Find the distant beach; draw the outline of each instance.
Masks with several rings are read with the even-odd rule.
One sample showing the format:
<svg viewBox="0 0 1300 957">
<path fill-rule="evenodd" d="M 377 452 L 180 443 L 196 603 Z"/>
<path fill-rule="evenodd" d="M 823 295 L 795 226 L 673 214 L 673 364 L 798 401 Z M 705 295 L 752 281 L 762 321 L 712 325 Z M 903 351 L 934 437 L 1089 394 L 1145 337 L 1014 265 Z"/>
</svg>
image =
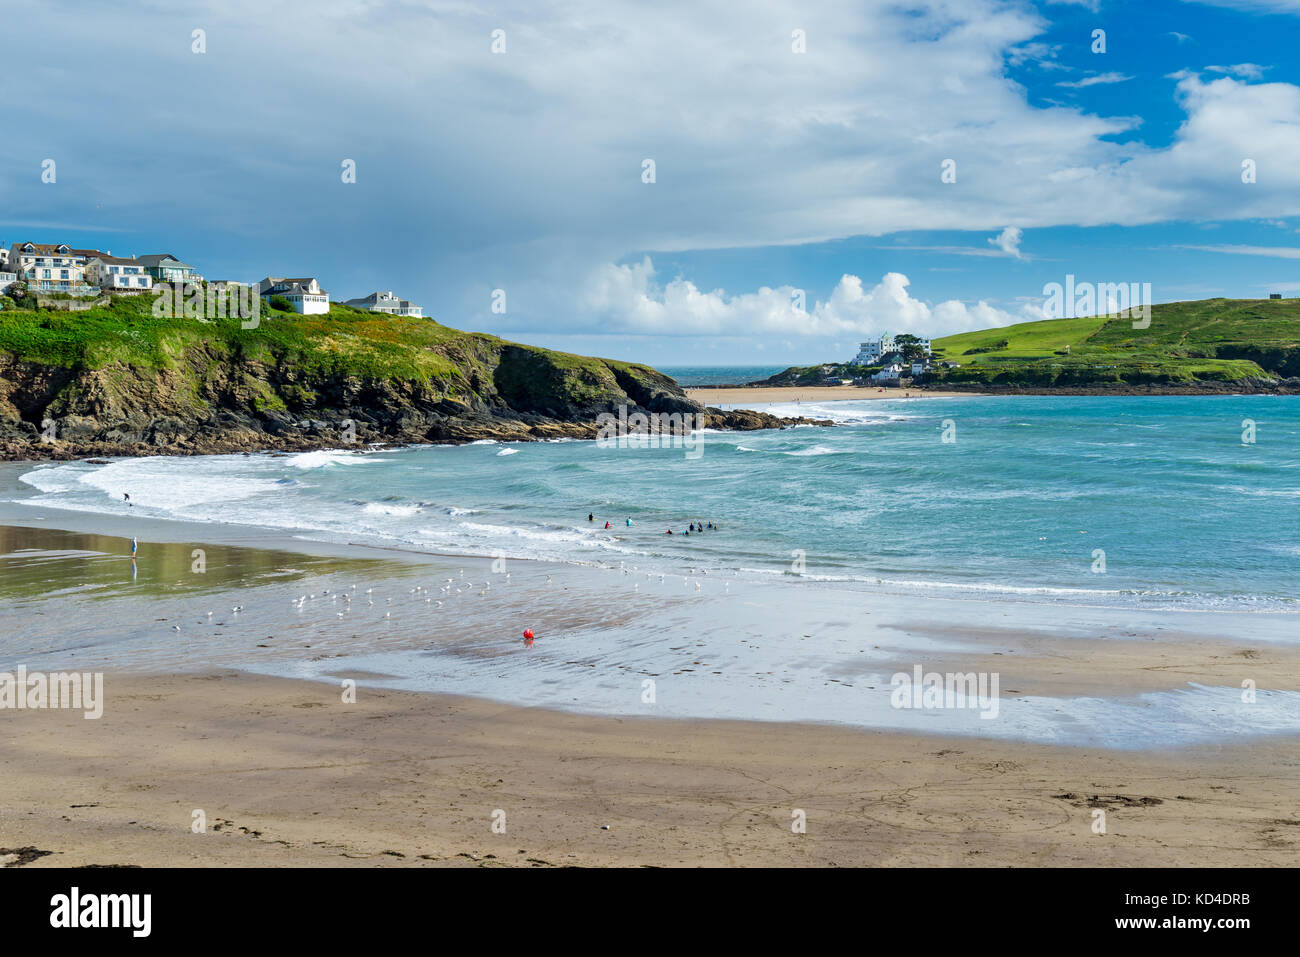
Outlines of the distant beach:
<svg viewBox="0 0 1300 957">
<path fill-rule="evenodd" d="M 850 386 L 766 387 L 750 387 L 714 388 L 688 387 L 684 389 L 688 397 L 709 406 L 732 406 L 740 408 L 755 408 L 759 404 L 780 404 L 844 400 L 874 400 L 930 397 L 935 398 L 949 398 L 967 396 L 971 393 L 944 391 L 929 391 L 918 388 L 909 389 Z"/>
</svg>

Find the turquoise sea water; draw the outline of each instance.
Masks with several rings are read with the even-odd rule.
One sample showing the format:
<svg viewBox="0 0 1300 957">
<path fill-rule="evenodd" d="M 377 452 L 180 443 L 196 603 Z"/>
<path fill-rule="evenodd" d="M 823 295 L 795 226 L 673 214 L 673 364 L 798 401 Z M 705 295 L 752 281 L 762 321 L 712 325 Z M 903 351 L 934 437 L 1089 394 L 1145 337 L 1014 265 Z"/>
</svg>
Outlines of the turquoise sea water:
<svg viewBox="0 0 1300 957">
<path fill-rule="evenodd" d="M 79 510 L 298 529 L 315 536 L 456 553 L 542 558 L 676 571 L 689 566 L 733 570 L 746 577 L 797 576 L 880 590 L 1160 608 L 1295 611 L 1300 554 L 1300 397 L 975 397 L 884 400 L 775 407 L 771 411 L 833 417 L 837 427 L 695 435 L 695 448 L 599 448 L 595 442 L 491 443 L 384 451 L 118 460 L 110 464 L 62 463 L 34 466 L 22 477 L 35 503 Z M 718 523 L 720 530 L 679 535 L 695 520 Z M 1244 422 L 1254 422 L 1255 442 L 1243 442 Z"/>
<path fill-rule="evenodd" d="M 706 385 L 742 385 L 765 379 L 789 367 L 789 362 L 785 365 L 746 366 L 699 366 L 661 367 L 660 371 L 673 378 L 682 386 L 687 387 Z"/>
</svg>

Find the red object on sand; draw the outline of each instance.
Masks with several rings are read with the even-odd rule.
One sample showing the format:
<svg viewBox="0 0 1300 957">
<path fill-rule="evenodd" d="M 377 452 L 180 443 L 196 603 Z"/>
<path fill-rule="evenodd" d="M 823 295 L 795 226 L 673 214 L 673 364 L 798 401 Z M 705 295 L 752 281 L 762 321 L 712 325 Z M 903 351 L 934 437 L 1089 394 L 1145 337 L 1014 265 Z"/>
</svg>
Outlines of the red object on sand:
<svg viewBox="0 0 1300 957">
<path fill-rule="evenodd" d="M 530 629 L 525 629 L 523 633 L 523 637 L 528 640 L 532 640 L 534 637 L 534 632 Z"/>
</svg>

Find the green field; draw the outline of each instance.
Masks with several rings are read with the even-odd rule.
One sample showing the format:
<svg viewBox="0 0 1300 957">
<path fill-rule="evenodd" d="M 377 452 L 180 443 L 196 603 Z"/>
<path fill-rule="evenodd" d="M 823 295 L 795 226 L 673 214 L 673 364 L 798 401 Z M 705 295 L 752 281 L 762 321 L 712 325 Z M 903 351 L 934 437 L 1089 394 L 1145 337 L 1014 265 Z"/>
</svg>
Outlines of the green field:
<svg viewBox="0 0 1300 957">
<path fill-rule="evenodd" d="M 938 370 L 933 382 L 1038 386 L 1103 386 L 1109 384 L 1189 384 L 1200 382 L 1300 376 L 1300 300 L 1244 300 L 1214 299 L 1153 305 L 1148 329 L 1134 328 L 1134 319 L 1094 317 L 1036 321 L 939 338 L 932 343 L 937 358 L 961 364 L 959 369 Z"/>
</svg>

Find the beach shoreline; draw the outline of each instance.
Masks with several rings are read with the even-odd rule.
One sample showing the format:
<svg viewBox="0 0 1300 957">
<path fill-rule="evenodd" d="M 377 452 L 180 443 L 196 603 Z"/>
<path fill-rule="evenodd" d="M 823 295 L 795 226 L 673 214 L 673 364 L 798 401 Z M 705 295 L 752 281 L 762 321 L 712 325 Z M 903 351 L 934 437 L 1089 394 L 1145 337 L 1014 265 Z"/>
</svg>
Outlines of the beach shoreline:
<svg viewBox="0 0 1300 957">
<path fill-rule="evenodd" d="M 684 387 L 687 397 L 708 406 L 750 408 L 746 403 L 774 405 L 801 402 L 887 400 L 928 398 L 959 398 L 980 394 L 954 391 L 929 391 L 919 388 L 895 388 L 847 386 L 801 386 L 757 387 L 738 386 L 734 387 Z"/>
<path fill-rule="evenodd" d="M 78 710 L 0 710 L 9 732 L 0 742 L 0 845 L 46 852 L 22 866 L 1189 866 L 1290 865 L 1300 844 L 1298 733 L 1157 735 L 1161 698 L 1193 687 L 1259 685 L 1261 696 L 1300 692 L 1300 647 L 1286 639 L 1292 616 L 1226 613 L 1161 616 L 1117 609 L 862 594 L 781 581 L 697 597 L 691 588 L 631 598 L 621 569 L 510 559 L 515 582 L 479 596 L 476 583 L 439 627 L 418 592 L 443 580 L 489 581 L 493 560 L 305 537 L 290 530 L 107 515 L 9 503 L 0 508 L 4 558 L 33 557 L 4 579 L 5 664 L 104 673 L 104 717 L 88 721 Z M 802 686 L 864 704 L 866 691 L 844 691 L 919 661 L 937 670 L 1001 673 L 1002 711 L 1096 700 L 1136 711 L 1134 731 L 1119 733 L 1102 718 L 1081 737 L 998 738 L 977 719 L 961 734 L 924 715 L 905 729 L 806 719 L 774 689 Z M 746 675 L 789 665 L 778 685 L 756 685 L 763 719 L 699 716 L 690 709 Z M 320 593 L 348 588 L 375 592 L 371 617 L 339 621 Z M 851 659 L 815 659 L 814 645 L 765 647 L 794 625 L 829 645 L 853 639 Z M 601 698 L 600 660 L 630 662 L 615 699 Z M 716 637 L 733 629 L 743 657 L 726 664 Z M 536 647 L 524 649 L 517 628 L 539 624 Z M 659 702 L 642 705 L 645 676 L 658 681 Z M 138 580 L 126 549 L 135 536 L 142 542 Z M 300 612 L 288 599 L 311 590 L 317 603 Z M 189 567 L 197 549 L 209 564 L 201 576 Z M 544 685 L 562 691 L 526 703 Z M 206 833 L 192 831 L 199 810 Z"/>
<path fill-rule="evenodd" d="M 355 702 L 345 702 L 340 687 L 227 672 L 106 677 L 106 713 L 95 722 L 67 710 L 5 713 L 11 731 L 0 742 L 0 799 L 11 812 L 0 825 L 6 847 L 39 851 L 28 867 L 136 865 L 147 866 L 1210 866 L 1290 866 L 1300 845 L 1295 799 L 1300 770 L 1292 739 L 1174 753 L 1126 753 L 805 725 L 606 718 L 504 706 L 486 700 L 358 687 Z"/>
</svg>

